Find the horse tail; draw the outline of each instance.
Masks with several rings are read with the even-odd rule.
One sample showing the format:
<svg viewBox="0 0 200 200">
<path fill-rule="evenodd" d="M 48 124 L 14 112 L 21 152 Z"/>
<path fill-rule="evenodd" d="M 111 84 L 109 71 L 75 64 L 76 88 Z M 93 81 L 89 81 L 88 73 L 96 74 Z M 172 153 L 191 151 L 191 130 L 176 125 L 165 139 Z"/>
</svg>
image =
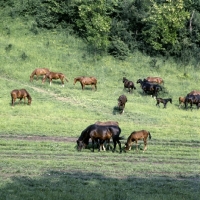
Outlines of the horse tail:
<svg viewBox="0 0 200 200">
<path fill-rule="evenodd" d="M 69 82 L 67 78 L 65 76 L 65 80 L 68 82 Z"/>
<path fill-rule="evenodd" d="M 33 81 L 33 77 L 36 73 L 35 74 L 36 70 L 36 69 L 31 73 L 30 77 L 30 81 Z"/>
<path fill-rule="evenodd" d="M 150 132 L 148 132 L 149 136 L 149 140 L 150 139 L 152 138 Z"/>
</svg>

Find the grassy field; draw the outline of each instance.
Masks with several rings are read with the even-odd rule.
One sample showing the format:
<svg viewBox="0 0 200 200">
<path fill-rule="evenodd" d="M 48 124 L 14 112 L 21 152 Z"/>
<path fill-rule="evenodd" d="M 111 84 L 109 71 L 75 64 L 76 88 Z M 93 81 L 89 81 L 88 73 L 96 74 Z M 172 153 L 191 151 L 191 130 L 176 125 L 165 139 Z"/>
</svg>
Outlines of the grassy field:
<svg viewBox="0 0 200 200">
<path fill-rule="evenodd" d="M 126 61 L 118 61 L 109 56 L 101 57 L 88 54 L 86 46 L 82 40 L 74 37 L 63 31 L 57 31 L 51 32 L 42 30 L 36 35 L 30 31 L 31 21 L 23 21 L 19 19 L 0 18 L 0 103 L 1 107 L 0 118 L 0 195 L 1 199 L 19 200 L 24 199 L 36 200 L 45 199 L 65 199 L 69 200 L 79 199 L 86 200 L 117 199 L 121 200 L 136 199 L 198 199 L 200 195 L 200 139 L 199 126 L 200 118 L 199 111 L 194 107 L 193 111 L 178 107 L 178 97 L 183 96 L 195 89 L 199 90 L 199 79 L 200 71 L 189 65 L 184 68 L 170 59 L 165 61 L 161 58 L 157 58 L 157 68 L 150 66 L 152 58 L 135 51 Z M 122 142 L 122 147 L 132 131 L 145 129 L 151 132 L 152 139 L 148 141 L 148 148 L 146 152 L 136 152 L 134 145 L 132 150 L 126 153 L 119 153 L 119 148 L 114 154 L 110 151 L 102 152 L 95 151 L 94 153 L 88 148 L 78 153 L 76 149 L 76 141 L 82 130 L 96 121 L 106 121 L 113 120 L 118 121 L 122 131 L 121 135 L 125 138 Z M 150 96 L 144 95 L 136 81 L 147 76 L 161 76 L 165 81 L 164 90 L 159 96 L 173 99 L 173 104 L 168 103 L 166 109 L 156 107 L 156 101 Z M 63 72 L 69 80 L 62 88 L 59 80 L 53 82 L 51 87 L 47 81 L 42 85 L 41 78 L 30 83 L 29 78 L 32 71 L 40 67 L 46 67 L 55 72 Z M 17 102 L 12 108 L 10 93 L 13 89 L 20 89 L 25 88 L 31 95 L 33 100 L 31 106 Z M 97 91 L 92 91 L 89 85 L 83 92 L 79 83 L 73 86 L 73 78 L 84 75 L 89 76 L 95 76 L 98 80 Z M 117 99 L 121 94 L 125 94 L 129 98 L 125 108 L 125 112 L 122 116 L 116 111 Z M 123 88 L 122 80 L 124 76 L 135 83 L 137 88 L 130 95 Z M 144 145 L 141 140 L 140 147 Z"/>
</svg>

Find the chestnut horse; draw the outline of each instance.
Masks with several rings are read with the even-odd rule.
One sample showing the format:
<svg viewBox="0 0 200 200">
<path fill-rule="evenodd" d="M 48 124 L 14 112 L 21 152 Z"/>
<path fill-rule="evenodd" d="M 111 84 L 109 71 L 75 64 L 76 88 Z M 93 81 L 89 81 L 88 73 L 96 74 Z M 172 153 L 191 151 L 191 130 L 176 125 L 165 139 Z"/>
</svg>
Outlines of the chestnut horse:
<svg viewBox="0 0 200 200">
<path fill-rule="evenodd" d="M 91 85 L 93 90 L 95 88 L 97 91 L 97 85 L 96 87 L 97 83 L 97 79 L 94 77 L 89 77 L 82 76 L 74 78 L 74 86 L 78 80 L 79 81 L 82 87 L 82 91 L 83 89 L 84 91 L 85 85 Z"/>
<path fill-rule="evenodd" d="M 184 97 L 180 96 L 179 99 L 179 107 L 180 109 L 181 105 L 184 105 L 186 97 Z"/>
<path fill-rule="evenodd" d="M 38 77 L 41 75 L 45 75 L 50 72 L 48 68 L 39 68 L 35 69 L 31 74 L 30 77 L 30 81 L 33 81 L 34 76 L 36 76 L 38 81 Z"/>
<path fill-rule="evenodd" d="M 141 131 L 136 131 L 132 132 L 128 138 L 126 143 L 125 144 L 125 151 L 127 150 L 131 150 L 132 144 L 134 142 L 136 142 L 136 148 L 138 151 L 138 147 L 137 144 L 138 140 L 143 140 L 144 142 L 144 146 L 143 153 L 147 148 L 147 140 L 148 136 L 150 140 L 151 139 L 151 135 L 149 131 L 143 130 L 139 130 Z"/>
<path fill-rule="evenodd" d="M 52 80 L 53 79 L 60 79 L 63 87 L 64 87 L 64 81 L 65 79 L 67 83 L 68 81 L 64 74 L 62 73 L 51 72 L 47 73 L 44 77 L 42 81 L 43 84 L 47 78 L 49 79 L 49 83 L 51 86 Z"/>
<path fill-rule="evenodd" d="M 21 99 L 20 100 L 19 102 L 21 102 L 21 101 L 24 97 L 24 105 L 25 103 L 26 97 L 28 100 L 28 105 L 30 105 L 32 100 L 32 99 L 29 93 L 24 89 L 19 89 L 21 90 L 16 89 L 14 90 L 12 90 L 11 93 L 11 97 L 12 101 L 11 99 L 12 106 L 14 106 L 14 104 L 17 98 Z"/>
<path fill-rule="evenodd" d="M 162 78 L 158 77 L 148 77 L 145 79 L 149 82 L 154 83 L 163 84 L 164 86 L 164 80 Z"/>
</svg>

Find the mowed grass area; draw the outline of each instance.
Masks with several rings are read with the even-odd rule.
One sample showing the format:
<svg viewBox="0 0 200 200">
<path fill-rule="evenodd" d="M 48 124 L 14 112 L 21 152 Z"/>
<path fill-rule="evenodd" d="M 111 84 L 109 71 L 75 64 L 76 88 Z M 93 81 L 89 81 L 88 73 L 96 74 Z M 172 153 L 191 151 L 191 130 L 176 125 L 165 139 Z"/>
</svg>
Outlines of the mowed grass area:
<svg viewBox="0 0 200 200">
<path fill-rule="evenodd" d="M 193 111 L 178 107 L 178 96 L 184 96 L 192 90 L 199 89 L 199 70 L 189 65 L 185 69 L 169 59 L 165 61 L 156 57 L 159 68 L 152 68 L 149 63 L 153 59 L 136 52 L 123 62 L 118 61 L 108 56 L 102 58 L 94 55 L 89 55 L 86 46 L 82 40 L 74 37 L 63 31 L 41 31 L 37 36 L 30 32 L 31 22 L 8 18 L 0 20 L 0 34 L 0 103 L 1 107 L 0 118 L 0 195 L 2 199 L 111 199 L 198 199 L 200 192 L 200 142 L 199 125 L 200 119 L 199 110 L 194 106 Z M 130 152 L 120 154 L 118 147 L 116 152 L 109 151 L 92 153 L 88 147 L 81 152 L 76 151 L 76 140 L 80 135 L 82 130 L 96 121 L 113 120 L 118 121 L 122 131 L 121 135 L 125 138 L 122 142 L 122 147 L 132 131 L 145 129 L 151 132 L 152 139 L 148 141 L 148 150 L 144 153 L 135 151 L 135 145 Z M 159 108 L 155 106 L 156 102 L 152 97 L 143 94 L 140 87 L 136 83 L 137 79 L 148 76 L 161 76 L 165 81 L 164 90 L 159 96 L 173 99 L 173 104 L 167 103 L 167 109 L 163 109 L 163 104 Z M 50 87 L 48 81 L 42 84 L 41 79 L 30 82 L 29 77 L 32 71 L 39 67 L 47 67 L 52 71 L 64 73 L 69 80 L 63 89 L 59 80 L 54 81 Z M 31 95 L 33 100 L 31 106 L 17 103 L 12 109 L 10 94 L 11 90 L 25 88 Z M 94 76 L 98 79 L 97 91 L 92 91 L 89 85 L 83 92 L 79 83 L 73 84 L 73 78 L 81 75 Z M 128 99 L 125 109 L 125 113 L 121 116 L 117 111 L 117 98 L 124 93 Z M 130 94 L 123 90 L 122 80 L 124 76 L 135 83 L 137 89 Z M 140 140 L 140 147 L 143 148 L 143 144 Z"/>
</svg>

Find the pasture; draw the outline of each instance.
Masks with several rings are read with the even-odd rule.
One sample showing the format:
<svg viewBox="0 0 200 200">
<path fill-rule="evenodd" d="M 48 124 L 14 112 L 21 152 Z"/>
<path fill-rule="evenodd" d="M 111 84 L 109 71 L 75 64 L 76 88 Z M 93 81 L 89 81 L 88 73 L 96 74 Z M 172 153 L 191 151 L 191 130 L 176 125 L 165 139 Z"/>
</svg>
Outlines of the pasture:
<svg viewBox="0 0 200 200">
<path fill-rule="evenodd" d="M 189 65 L 184 68 L 170 59 L 164 61 L 160 58 L 156 58 L 160 68 L 152 68 L 149 64 L 152 58 L 143 55 L 137 51 L 124 62 L 116 60 L 109 56 L 101 57 L 89 54 L 86 46 L 81 39 L 76 38 L 65 32 L 58 31 L 50 32 L 42 30 L 36 35 L 30 32 L 31 21 L 13 20 L 9 18 L 4 20 L 0 18 L 0 35 L 0 103 L 1 107 L 0 118 L 0 195 L 2 199 L 12 199 L 19 200 L 23 199 L 38 200 L 42 199 L 93 200 L 110 199 L 108 200 L 151 199 L 157 200 L 164 199 L 197 199 L 200 195 L 200 135 L 199 131 L 200 111 L 194 107 L 193 111 L 179 108 L 179 96 L 184 96 L 192 90 L 199 89 L 199 82 L 200 71 Z M 151 133 L 152 139 L 147 141 L 147 151 L 136 152 L 134 144 L 131 151 L 119 153 L 118 145 L 115 154 L 111 151 L 101 152 L 91 152 L 90 147 L 78 152 L 76 148 L 76 141 L 83 129 L 97 121 L 111 121 L 118 121 L 125 139 L 121 141 L 123 147 L 131 132 L 144 129 Z M 157 108 L 155 99 L 148 95 L 143 94 L 140 85 L 135 81 L 148 76 L 159 76 L 165 80 L 164 90 L 157 96 L 163 98 L 172 98 L 173 104 L 167 103 L 167 108 L 163 110 L 163 105 Z M 38 81 L 34 78 L 33 82 L 30 82 L 30 75 L 35 68 L 44 68 L 65 74 L 69 81 L 62 88 L 59 80 L 53 80 L 51 87 L 47 80 L 43 85 L 41 76 Z M 14 89 L 20 89 L 24 88 L 31 94 L 32 102 L 30 106 L 23 103 L 18 104 L 18 99 L 12 108 L 10 92 Z M 74 78 L 80 76 L 95 76 L 97 80 L 97 90 L 93 91 L 90 85 L 85 87 L 83 92 L 79 83 L 73 85 Z M 117 99 L 122 94 L 126 95 L 128 100 L 123 115 L 119 114 L 117 107 Z M 125 89 L 122 80 L 123 76 L 133 81 L 136 88 L 130 95 Z M 139 141 L 140 148 L 143 149 L 143 141 Z"/>
</svg>

